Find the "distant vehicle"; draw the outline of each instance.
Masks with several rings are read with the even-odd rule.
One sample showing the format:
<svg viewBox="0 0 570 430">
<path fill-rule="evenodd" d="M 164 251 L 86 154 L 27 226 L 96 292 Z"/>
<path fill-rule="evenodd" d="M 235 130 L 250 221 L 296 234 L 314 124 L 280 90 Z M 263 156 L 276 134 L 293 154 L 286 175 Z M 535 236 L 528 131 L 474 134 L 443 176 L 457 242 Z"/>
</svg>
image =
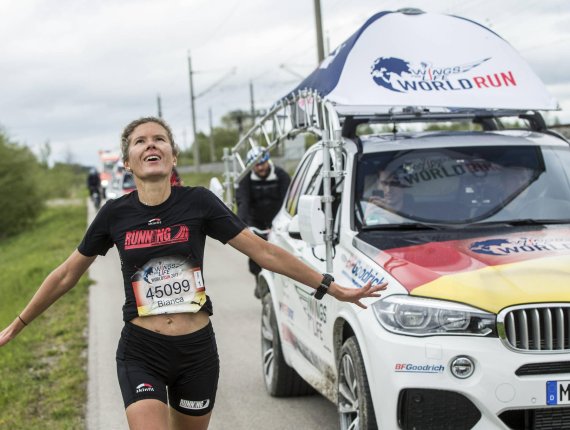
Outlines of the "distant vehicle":
<svg viewBox="0 0 570 430">
<path fill-rule="evenodd" d="M 122 176 L 124 173 L 126 169 L 125 168 L 122 160 L 118 160 L 114 165 L 112 171 L 112 178 L 116 177 L 117 176 Z"/>
<path fill-rule="evenodd" d="M 100 173 L 101 185 L 103 192 L 103 197 L 106 197 L 106 192 L 113 178 L 116 164 L 120 161 L 120 156 L 118 152 L 111 151 L 107 150 L 99 150 L 100 167 L 99 169 Z"/>
<path fill-rule="evenodd" d="M 115 176 L 107 190 L 107 198 L 112 199 L 118 198 L 135 190 L 136 186 L 132 173 L 124 171 L 126 172 Z"/>
</svg>

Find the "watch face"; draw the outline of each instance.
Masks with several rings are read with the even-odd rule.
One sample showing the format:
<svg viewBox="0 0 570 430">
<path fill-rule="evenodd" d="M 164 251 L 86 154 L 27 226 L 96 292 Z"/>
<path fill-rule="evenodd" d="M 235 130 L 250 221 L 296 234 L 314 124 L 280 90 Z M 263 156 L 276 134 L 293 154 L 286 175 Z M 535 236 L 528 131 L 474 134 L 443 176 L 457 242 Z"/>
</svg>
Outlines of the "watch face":
<svg viewBox="0 0 570 430">
<path fill-rule="evenodd" d="M 323 278 L 321 282 L 321 285 L 325 285 L 328 288 L 330 285 L 333 280 L 334 282 L 334 278 L 329 274 L 323 274 Z"/>
</svg>

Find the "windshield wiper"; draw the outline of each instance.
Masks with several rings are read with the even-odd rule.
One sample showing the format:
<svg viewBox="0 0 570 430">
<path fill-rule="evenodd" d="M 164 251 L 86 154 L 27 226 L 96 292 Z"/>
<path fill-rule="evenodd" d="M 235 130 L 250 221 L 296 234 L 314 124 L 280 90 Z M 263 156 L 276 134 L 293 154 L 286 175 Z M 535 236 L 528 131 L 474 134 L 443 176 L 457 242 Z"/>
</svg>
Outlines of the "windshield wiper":
<svg viewBox="0 0 570 430">
<path fill-rule="evenodd" d="M 506 221 L 511 225 L 545 225 L 566 224 L 570 224 L 570 219 L 523 219 L 519 220 L 514 220 Z"/>
<path fill-rule="evenodd" d="M 540 219 L 524 218 L 526 219 L 493 221 L 476 223 L 465 224 L 464 227 L 467 228 L 476 227 L 511 226 L 524 226 L 547 225 L 566 224 L 570 224 L 570 219 Z"/>
<path fill-rule="evenodd" d="M 371 230 L 404 230 L 442 230 L 446 228 L 446 226 L 441 224 L 432 224 L 420 223 L 414 222 L 416 223 L 409 223 L 387 224 L 376 224 L 374 225 L 362 226 L 362 230 L 368 231 Z"/>
</svg>

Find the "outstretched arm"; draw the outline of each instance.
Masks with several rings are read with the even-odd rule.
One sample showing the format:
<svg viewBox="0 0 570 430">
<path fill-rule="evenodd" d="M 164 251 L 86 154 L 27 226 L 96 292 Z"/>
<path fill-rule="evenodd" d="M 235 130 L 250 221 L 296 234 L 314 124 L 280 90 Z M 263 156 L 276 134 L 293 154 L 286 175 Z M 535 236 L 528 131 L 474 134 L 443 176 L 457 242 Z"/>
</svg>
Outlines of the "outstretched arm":
<svg viewBox="0 0 570 430">
<path fill-rule="evenodd" d="M 233 247 L 247 255 L 264 268 L 271 271 L 279 273 L 315 289 L 319 286 L 323 275 L 317 272 L 285 250 L 262 239 L 254 234 L 248 229 L 244 229 L 235 237 L 228 242 Z M 341 286 L 335 282 L 332 282 L 327 292 L 338 300 L 353 303 L 362 308 L 367 308 L 360 300 L 369 297 L 380 297 L 379 291 L 385 290 L 387 285 L 386 282 L 372 286 L 371 282 L 369 282 L 361 288 L 346 288 Z"/>
<path fill-rule="evenodd" d="M 82 275 L 96 258 L 96 256 L 90 257 L 85 257 L 76 250 L 65 261 L 48 275 L 43 282 L 25 308 L 13 321 L 10 325 L 0 332 L 0 346 L 4 345 L 17 336 L 20 331 L 42 313 L 58 299 L 76 285 Z"/>
</svg>

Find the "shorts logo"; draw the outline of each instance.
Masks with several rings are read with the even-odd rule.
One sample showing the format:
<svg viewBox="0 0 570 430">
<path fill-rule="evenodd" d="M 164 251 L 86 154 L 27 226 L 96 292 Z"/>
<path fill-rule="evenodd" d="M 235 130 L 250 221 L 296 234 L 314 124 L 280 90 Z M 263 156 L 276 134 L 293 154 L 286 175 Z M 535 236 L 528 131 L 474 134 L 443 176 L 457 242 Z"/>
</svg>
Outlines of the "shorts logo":
<svg viewBox="0 0 570 430">
<path fill-rule="evenodd" d="M 144 392 L 153 392 L 155 391 L 153 386 L 150 384 L 146 383 L 142 383 L 136 387 L 136 393 L 138 394 Z"/>
<path fill-rule="evenodd" d="M 193 410 L 197 410 L 204 409 L 208 407 L 210 402 L 210 399 L 203 400 L 199 401 L 194 401 L 181 399 L 180 401 L 180 405 L 179 406 L 183 408 Z"/>
</svg>

